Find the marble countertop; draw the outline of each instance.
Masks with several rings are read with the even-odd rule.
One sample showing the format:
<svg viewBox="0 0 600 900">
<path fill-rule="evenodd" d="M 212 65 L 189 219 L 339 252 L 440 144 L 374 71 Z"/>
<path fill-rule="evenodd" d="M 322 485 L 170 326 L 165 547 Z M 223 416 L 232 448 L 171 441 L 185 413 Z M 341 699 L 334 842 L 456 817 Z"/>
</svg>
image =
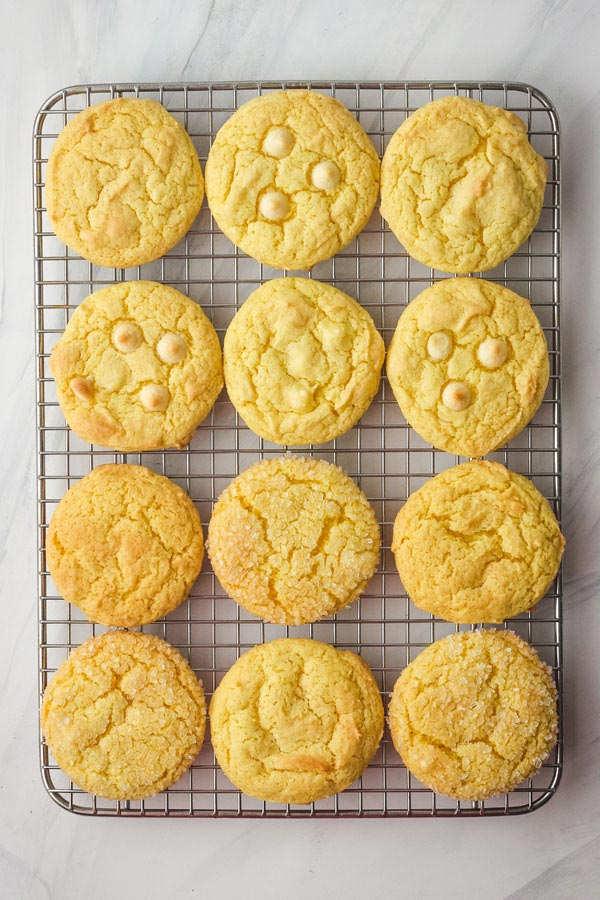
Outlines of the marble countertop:
<svg viewBox="0 0 600 900">
<path fill-rule="evenodd" d="M 420 0 L 419 4 L 400 0 L 289 0 L 224 0 L 117 2 L 110 0 L 32 0 L 18 4 L 0 0 L 0 108 L 3 123 L 0 158 L 0 325 L 2 492 L 0 523 L 0 670 L 2 715 L 0 733 L 0 897 L 12 900 L 194 897 L 232 898 L 238 891 L 250 898 L 419 898 L 584 900 L 597 896 L 600 882 L 600 699 L 597 657 L 600 640 L 600 567 L 597 535 L 600 522 L 600 301 L 600 178 L 597 172 L 600 122 L 600 89 L 597 82 L 600 8 L 594 0 Z M 244 79 L 514 79 L 535 84 L 557 104 L 563 131 L 563 223 L 564 527 L 569 544 L 565 564 L 565 657 L 566 673 L 565 774 L 556 796 L 541 810 L 529 816 L 484 821 L 188 821 L 92 820 L 68 815 L 47 798 L 38 773 L 36 704 L 35 457 L 30 146 L 33 116 L 43 100 L 58 87 L 79 82 Z"/>
</svg>

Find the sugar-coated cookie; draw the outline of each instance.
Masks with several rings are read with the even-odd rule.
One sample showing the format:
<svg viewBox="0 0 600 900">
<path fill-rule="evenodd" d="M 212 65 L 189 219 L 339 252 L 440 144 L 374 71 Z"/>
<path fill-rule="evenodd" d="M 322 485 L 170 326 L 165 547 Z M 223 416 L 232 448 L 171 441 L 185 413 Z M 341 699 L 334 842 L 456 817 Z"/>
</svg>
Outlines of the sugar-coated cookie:
<svg viewBox="0 0 600 900">
<path fill-rule="evenodd" d="M 58 669 L 45 691 L 41 711 L 42 730 L 47 744 L 58 765 L 76 785 L 103 798 L 136 800 L 151 796 L 172 785 L 190 766 L 202 746 L 206 720 L 206 707 L 202 686 L 186 661 L 177 650 L 157 637 L 137 632 L 108 632 L 79 646 Z"/>
<path fill-rule="evenodd" d="M 356 484 L 336 466 L 320 460 L 294 457 L 281 457 L 257 463 L 235 478 L 219 497 L 210 520 L 207 548 L 215 572 L 221 584 L 233 599 L 256 616 L 277 624 L 300 625 L 331 615 L 357 598 L 374 572 L 379 558 L 380 542 L 379 530 L 374 513 L 366 497 Z"/>
<path fill-rule="evenodd" d="M 389 708 L 389 724 L 394 745 L 409 770 L 428 787 L 444 795 L 461 800 L 481 800 L 511 790 L 538 770 L 555 744 L 557 732 L 557 692 L 549 667 L 544 664 L 532 647 L 511 631 L 481 630 L 454 634 L 435 642 L 420 653 L 401 674 L 394 688 Z"/>
</svg>

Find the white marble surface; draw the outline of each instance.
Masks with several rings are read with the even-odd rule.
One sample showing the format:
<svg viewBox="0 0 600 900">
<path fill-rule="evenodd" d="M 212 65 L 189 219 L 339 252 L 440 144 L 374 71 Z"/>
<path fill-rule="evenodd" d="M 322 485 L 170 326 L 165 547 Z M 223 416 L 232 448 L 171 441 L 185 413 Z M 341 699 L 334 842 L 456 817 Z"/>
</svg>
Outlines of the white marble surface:
<svg viewBox="0 0 600 900">
<path fill-rule="evenodd" d="M 598 409 L 600 370 L 600 178 L 598 174 L 600 8 L 595 0 L 509 0 L 505 2 L 326 0 L 194 0 L 122 0 L 0 0 L 0 159 L 1 415 L 0 605 L 0 897 L 4 900 L 195 897 L 230 898 L 239 892 L 250 898 L 420 898 L 585 900 L 600 896 L 600 715 L 598 661 L 600 638 L 600 420 Z M 34 111 L 53 90 L 71 83 L 116 80 L 190 80 L 311 77 L 361 79 L 447 78 L 512 79 L 536 84 L 557 103 L 564 134 L 564 392 L 565 530 L 570 543 L 566 560 L 566 768 L 557 796 L 537 814 L 508 820 L 468 821 L 271 822 L 249 821 L 95 821 L 71 816 L 54 805 L 44 793 L 37 768 L 33 339 L 31 239 L 30 135 Z"/>
</svg>

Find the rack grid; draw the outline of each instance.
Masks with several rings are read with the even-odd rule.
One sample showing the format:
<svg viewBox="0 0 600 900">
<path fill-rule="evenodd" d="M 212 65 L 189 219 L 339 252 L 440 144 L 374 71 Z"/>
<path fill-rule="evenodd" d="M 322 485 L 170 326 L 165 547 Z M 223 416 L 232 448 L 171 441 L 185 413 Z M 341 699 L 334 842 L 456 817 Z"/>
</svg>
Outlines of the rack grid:
<svg viewBox="0 0 600 900">
<path fill-rule="evenodd" d="M 110 98 L 139 96 L 159 100 L 188 129 L 203 164 L 216 131 L 243 102 L 273 90 L 307 87 L 338 98 L 358 117 L 380 155 L 403 120 L 424 103 L 445 95 L 464 95 L 512 110 L 525 120 L 533 147 L 548 160 L 548 180 L 541 218 L 531 237 L 510 259 L 484 276 L 528 297 L 546 332 L 550 358 L 550 379 L 546 396 L 532 423 L 504 448 L 487 456 L 532 479 L 560 518 L 561 478 L 560 335 L 560 133 L 556 109 L 538 89 L 521 83 L 475 82 L 272 82 L 245 83 L 123 84 L 78 85 L 57 91 L 44 103 L 35 120 L 33 142 L 39 600 L 39 699 L 50 677 L 72 649 L 104 628 L 94 625 L 59 596 L 46 567 L 45 540 L 51 514 L 65 491 L 95 466 L 107 462 L 139 462 L 173 479 L 191 495 L 206 527 L 215 500 L 232 478 L 254 462 L 288 451 L 255 437 L 240 421 L 224 392 L 186 450 L 124 455 L 84 443 L 67 428 L 58 405 L 47 359 L 76 307 L 91 292 L 119 280 L 148 278 L 174 286 L 201 304 L 221 337 L 238 307 L 263 280 L 284 275 L 245 256 L 217 229 L 205 203 L 189 234 L 165 258 L 127 270 L 98 268 L 70 251 L 52 234 L 45 207 L 44 182 L 48 154 L 61 128 L 83 108 Z M 461 459 L 431 448 L 406 425 L 384 375 L 374 403 L 354 429 L 329 444 L 292 449 L 338 464 L 359 483 L 373 505 L 382 529 L 382 564 L 359 600 L 335 616 L 310 626 L 287 628 L 263 623 L 241 610 L 221 589 L 207 560 L 189 598 L 166 618 L 141 630 L 159 635 L 181 650 L 203 682 L 207 697 L 240 654 L 257 643 L 288 635 L 313 637 L 362 654 L 371 667 L 386 701 L 400 672 L 426 645 L 456 630 L 474 627 L 450 625 L 413 607 L 399 580 L 390 549 L 393 521 L 404 500 L 425 481 Z M 40 736 L 40 759 L 43 782 L 50 796 L 64 808 L 79 814 L 125 817 L 457 817 L 519 814 L 539 808 L 555 793 L 562 773 L 562 725 L 557 746 L 538 774 L 509 793 L 483 802 L 454 801 L 435 794 L 409 775 L 386 733 L 379 751 L 361 779 L 341 794 L 303 807 L 252 800 L 234 788 L 216 764 L 209 738 L 191 769 L 169 790 L 143 801 L 107 801 L 80 790 L 59 770 Z M 411 260 L 376 211 L 365 228 L 351 244 L 329 261 L 316 265 L 309 276 L 334 284 L 357 299 L 370 313 L 388 345 L 403 307 L 424 288 L 448 276 Z M 532 644 L 552 669 L 559 689 L 559 718 L 562 723 L 562 589 L 560 576 L 535 609 L 505 623 Z"/>
</svg>

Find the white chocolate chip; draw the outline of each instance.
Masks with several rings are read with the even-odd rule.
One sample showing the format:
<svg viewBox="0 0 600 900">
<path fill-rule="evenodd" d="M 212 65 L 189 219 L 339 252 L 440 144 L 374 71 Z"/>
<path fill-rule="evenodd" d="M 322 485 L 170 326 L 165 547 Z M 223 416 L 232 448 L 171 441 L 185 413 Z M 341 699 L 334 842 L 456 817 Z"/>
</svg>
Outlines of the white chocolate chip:
<svg viewBox="0 0 600 900">
<path fill-rule="evenodd" d="M 279 221 L 285 218 L 289 212 L 289 201 L 285 195 L 276 191 L 269 191 L 260 197 L 259 208 L 260 213 L 267 219 L 271 221 Z"/>
<path fill-rule="evenodd" d="M 312 371 L 317 363 L 313 347 L 304 343 L 295 344 L 288 348 L 287 357 L 287 367 L 290 374 L 295 377 L 302 377 L 306 376 L 308 372 Z"/>
<path fill-rule="evenodd" d="M 471 402 L 471 392 L 469 386 L 462 382 L 451 382 L 447 384 L 442 393 L 442 403 L 449 409 L 455 411 L 461 411 L 467 408 Z"/>
<path fill-rule="evenodd" d="M 170 395 L 168 390 L 164 386 L 156 384 L 148 384 L 143 387 L 140 392 L 140 401 L 147 411 L 161 411 L 167 408 L 170 399 Z"/>
<path fill-rule="evenodd" d="M 479 345 L 477 353 L 478 359 L 486 368 L 495 369 L 501 366 L 506 360 L 508 356 L 508 349 L 506 344 L 503 340 L 494 338 L 488 338 Z"/>
<path fill-rule="evenodd" d="M 320 190 L 329 191 L 333 190 L 338 186 L 340 179 L 340 172 L 338 166 L 332 161 L 326 160 L 318 163 L 313 167 L 311 174 L 311 178 L 313 186 Z"/>
<path fill-rule="evenodd" d="M 263 149 L 266 154 L 272 157 L 279 159 L 283 158 L 291 152 L 294 142 L 294 138 L 291 132 L 287 129 L 283 127 L 273 127 L 268 132 L 263 143 Z"/>
<path fill-rule="evenodd" d="M 90 401 L 93 395 L 93 384 L 91 378 L 78 377 L 74 377 L 69 384 L 70 389 L 77 399 L 86 402 Z"/>
<path fill-rule="evenodd" d="M 112 336 L 113 343 L 117 350 L 124 353 L 128 353 L 138 349 L 142 342 L 142 335 L 139 329 L 134 325 L 125 322 L 121 322 L 115 326 Z"/>
<path fill-rule="evenodd" d="M 435 332 L 430 335 L 427 344 L 427 352 L 430 358 L 437 361 L 445 359 L 450 355 L 452 348 L 452 341 L 449 335 L 444 332 Z"/>
<path fill-rule="evenodd" d="M 324 322 L 320 330 L 319 335 L 323 348 L 328 352 L 344 346 L 344 339 L 347 334 L 346 330 L 343 324 L 336 322 Z"/>
<path fill-rule="evenodd" d="M 157 353 L 161 360 L 166 363 L 171 364 L 179 362 L 186 356 L 188 349 L 188 345 L 185 336 L 177 333 L 167 333 L 162 336 L 157 345 Z"/>
<path fill-rule="evenodd" d="M 286 391 L 286 398 L 289 405 L 293 410 L 300 411 L 305 411 L 310 407 L 310 403 L 312 398 L 309 390 L 300 385 L 293 385 Z"/>
</svg>

